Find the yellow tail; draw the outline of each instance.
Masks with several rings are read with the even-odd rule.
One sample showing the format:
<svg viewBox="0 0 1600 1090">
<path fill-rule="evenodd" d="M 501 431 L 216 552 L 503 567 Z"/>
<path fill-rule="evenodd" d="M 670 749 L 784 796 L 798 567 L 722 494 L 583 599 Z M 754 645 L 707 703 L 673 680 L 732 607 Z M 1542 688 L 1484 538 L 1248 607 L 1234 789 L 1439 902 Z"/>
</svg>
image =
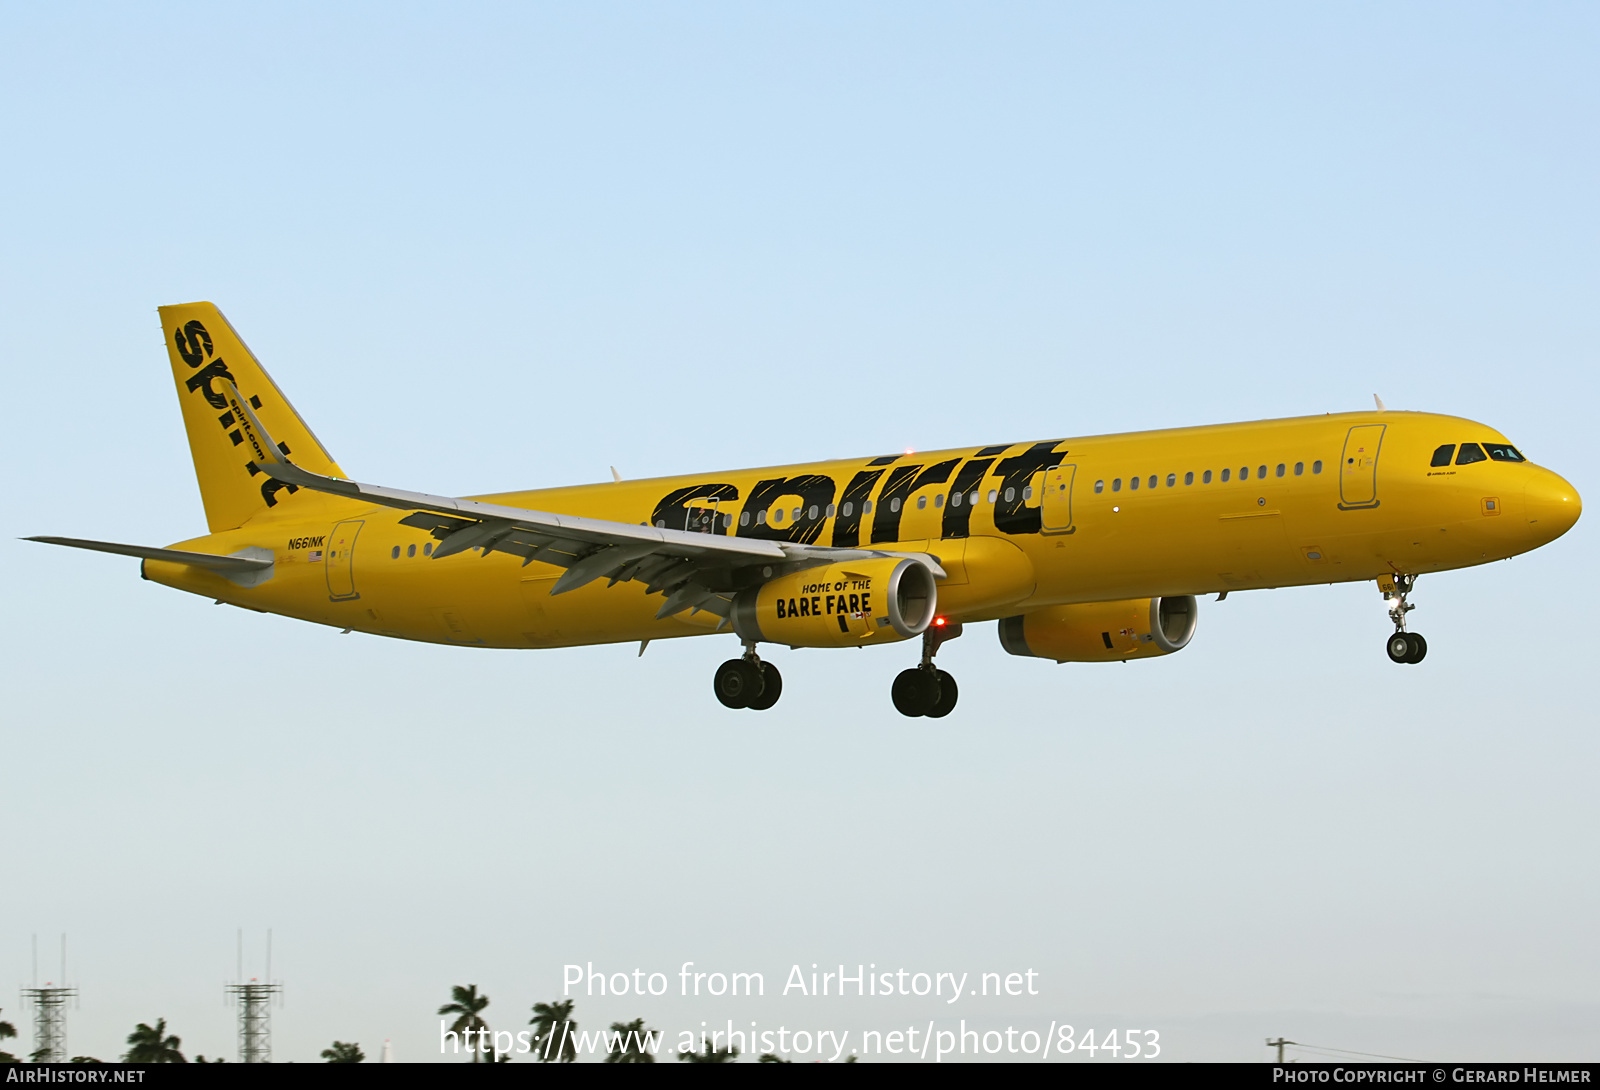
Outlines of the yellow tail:
<svg viewBox="0 0 1600 1090">
<path fill-rule="evenodd" d="M 338 477 L 345 476 L 218 309 L 212 303 L 200 302 L 159 308 L 199 486 L 211 532 L 233 529 L 266 510 L 295 504 L 298 487 L 275 480 L 258 469 L 217 379 L 231 380 L 294 463 L 312 472 Z"/>
</svg>

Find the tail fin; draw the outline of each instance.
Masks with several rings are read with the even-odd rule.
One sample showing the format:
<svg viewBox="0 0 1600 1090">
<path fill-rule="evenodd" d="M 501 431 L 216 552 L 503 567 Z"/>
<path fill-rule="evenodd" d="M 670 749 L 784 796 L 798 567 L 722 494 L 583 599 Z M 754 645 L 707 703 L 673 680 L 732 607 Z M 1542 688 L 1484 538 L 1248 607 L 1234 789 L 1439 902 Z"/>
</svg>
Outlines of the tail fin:
<svg viewBox="0 0 1600 1090">
<path fill-rule="evenodd" d="M 297 486 L 273 479 L 258 469 L 217 379 L 231 380 L 296 464 L 312 472 L 341 478 L 345 476 L 218 309 L 212 303 L 200 302 L 159 308 L 208 525 L 212 533 L 237 527 L 265 510 L 293 502 Z"/>
</svg>

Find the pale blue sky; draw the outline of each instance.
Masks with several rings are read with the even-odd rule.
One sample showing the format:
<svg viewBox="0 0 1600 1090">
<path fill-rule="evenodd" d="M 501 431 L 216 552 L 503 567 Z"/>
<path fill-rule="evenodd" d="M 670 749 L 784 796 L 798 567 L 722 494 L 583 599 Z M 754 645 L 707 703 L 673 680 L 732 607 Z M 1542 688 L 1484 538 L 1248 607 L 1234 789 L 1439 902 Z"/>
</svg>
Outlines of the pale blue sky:
<svg viewBox="0 0 1600 1090">
<path fill-rule="evenodd" d="M 773 984 L 796 962 L 965 971 L 1038 969 L 1042 994 L 968 1011 L 904 1003 L 578 999 L 581 1025 L 638 1017 L 668 1031 L 726 1019 L 863 1029 L 961 1016 L 985 1025 L 1160 1028 L 1168 1059 L 1259 1059 L 1266 1035 L 1419 1058 L 1595 1059 L 1600 1050 L 1600 824 L 1592 695 L 1596 550 L 1588 525 L 1517 561 L 1421 580 L 1413 622 L 1432 648 L 1422 667 L 1391 666 L 1380 598 L 1366 585 L 1243 594 L 1202 606 L 1198 637 L 1181 655 L 1127 666 L 1057 666 L 1005 656 L 988 624 L 943 651 L 963 701 L 945 721 L 901 719 L 886 690 L 916 649 L 780 652 L 785 699 L 765 716 L 724 712 L 709 691 L 729 638 L 545 652 L 492 652 L 403 644 L 244 613 L 139 581 L 135 562 L 15 541 L 52 533 L 165 545 L 204 528 L 154 307 L 207 298 L 223 309 L 346 470 L 363 480 L 454 494 L 816 458 L 1355 409 L 1371 401 L 1483 419 L 1593 497 L 1600 12 L 1590 5 L 805 5 L 6 5 L 0 12 L 2 430 L 11 498 L 0 518 L 9 712 L 0 746 L 0 998 L 29 982 L 29 935 L 69 934 L 81 997 L 70 1048 L 109 1058 L 135 1023 L 164 1017 L 190 1050 L 231 1055 L 234 931 L 273 929 L 288 1000 L 274 1023 L 278 1059 L 310 1060 L 335 1037 L 428 1060 L 450 984 L 478 983 L 496 1028 L 522 1028 L 530 1004 L 559 995 L 562 965 L 762 970 Z"/>
</svg>

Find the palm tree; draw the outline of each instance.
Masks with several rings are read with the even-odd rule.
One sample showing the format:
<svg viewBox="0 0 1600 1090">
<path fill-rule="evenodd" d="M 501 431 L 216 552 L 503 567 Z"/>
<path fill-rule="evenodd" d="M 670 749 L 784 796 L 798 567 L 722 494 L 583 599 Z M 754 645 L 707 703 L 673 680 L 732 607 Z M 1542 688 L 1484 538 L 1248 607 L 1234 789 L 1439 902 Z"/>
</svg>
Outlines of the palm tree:
<svg viewBox="0 0 1600 1090">
<path fill-rule="evenodd" d="M 358 1044 L 335 1041 L 330 1048 L 321 1051 L 321 1057 L 329 1063 L 359 1063 L 364 1061 L 365 1057 Z"/>
<path fill-rule="evenodd" d="M 611 1030 L 614 1035 L 612 1046 L 604 1062 L 609 1063 L 654 1063 L 654 1055 L 645 1048 L 646 1036 L 654 1032 L 645 1028 L 643 1018 L 638 1018 L 629 1023 L 612 1023 Z"/>
<path fill-rule="evenodd" d="M 8 1021 L 0 1020 L 0 1041 L 18 1036 L 14 1026 Z M 18 1062 L 17 1058 L 9 1052 L 0 1050 L 0 1063 L 11 1063 Z"/>
<path fill-rule="evenodd" d="M 480 995 L 475 984 L 464 987 L 457 985 L 452 988 L 453 1002 L 440 1006 L 438 1015 L 457 1015 L 450 1030 L 461 1035 L 461 1039 L 472 1045 L 472 1062 L 492 1062 L 483 1060 L 481 1044 L 486 1038 L 488 1030 L 487 1024 L 479 1014 L 490 1002 L 486 995 Z M 472 1043 L 475 1036 L 478 1043 Z"/>
<path fill-rule="evenodd" d="M 123 1058 L 125 1063 L 183 1063 L 187 1062 L 180 1050 L 181 1040 L 176 1036 L 166 1036 L 166 1025 L 163 1017 L 153 1027 L 141 1022 L 126 1040 L 130 1048 Z"/>
<path fill-rule="evenodd" d="M 713 1050 L 711 1043 L 707 1041 L 702 1052 L 679 1052 L 677 1057 L 678 1061 L 694 1063 L 728 1063 L 735 1062 L 740 1050 L 736 1047 L 730 1047 Z"/>
<path fill-rule="evenodd" d="M 529 1021 L 536 1029 L 532 1044 L 534 1053 L 540 1062 L 555 1062 L 570 1063 L 576 1060 L 575 1038 L 578 1026 L 571 1018 L 574 1000 L 566 1000 L 550 1004 L 536 1003 L 532 1007 L 535 1017 Z"/>
</svg>

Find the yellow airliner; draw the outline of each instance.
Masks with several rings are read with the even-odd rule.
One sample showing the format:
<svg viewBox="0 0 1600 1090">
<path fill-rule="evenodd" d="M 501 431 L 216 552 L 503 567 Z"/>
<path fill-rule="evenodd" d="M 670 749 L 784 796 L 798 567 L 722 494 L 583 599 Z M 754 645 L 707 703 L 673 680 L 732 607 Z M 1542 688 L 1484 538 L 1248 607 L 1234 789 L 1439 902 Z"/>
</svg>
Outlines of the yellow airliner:
<svg viewBox="0 0 1600 1090">
<path fill-rule="evenodd" d="M 162 549 L 46 536 L 32 540 L 141 557 L 144 578 L 230 604 L 380 636 L 489 647 L 525 649 L 640 640 L 732 631 L 746 650 L 715 670 L 714 694 L 728 708 L 770 708 L 782 692 L 779 671 L 756 654 L 762 641 L 799 647 L 847 647 L 921 639 L 921 662 L 896 676 L 892 703 L 905 715 L 946 716 L 957 701 L 957 683 L 933 663 L 938 647 L 972 622 L 995 620 L 1007 652 L 1062 662 L 1107 662 L 1170 654 L 1193 638 L 1199 594 L 1374 579 L 1391 606 L 1387 655 L 1397 663 L 1420 663 L 1427 643 L 1407 628 L 1408 596 L 1417 575 L 1504 559 L 1553 541 L 1576 523 L 1582 502 L 1567 480 L 1530 462 L 1495 429 L 1458 417 L 1384 410 L 1092 437 L 1046 440 L 461 498 L 410 493 L 349 480 L 213 304 L 197 303 L 159 308 L 210 533 Z"/>
</svg>

